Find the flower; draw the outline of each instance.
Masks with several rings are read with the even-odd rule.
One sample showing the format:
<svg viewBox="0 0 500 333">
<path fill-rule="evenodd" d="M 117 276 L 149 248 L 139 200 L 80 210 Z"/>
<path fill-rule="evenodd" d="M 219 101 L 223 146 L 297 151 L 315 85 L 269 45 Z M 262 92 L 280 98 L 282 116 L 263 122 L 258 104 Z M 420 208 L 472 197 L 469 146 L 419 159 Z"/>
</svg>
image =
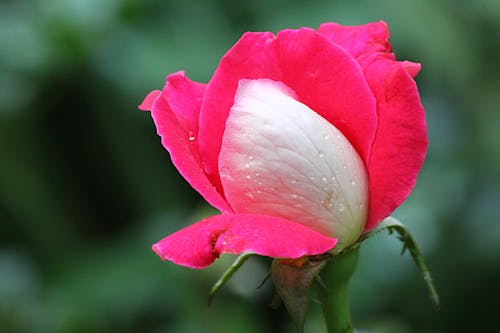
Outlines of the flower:
<svg viewBox="0 0 500 333">
<path fill-rule="evenodd" d="M 249 252 L 277 258 L 296 258 L 306 255 L 317 255 L 331 250 L 338 251 L 355 242 L 362 233 L 374 227 L 404 201 L 414 186 L 426 152 L 427 140 L 424 112 L 414 78 L 420 70 L 420 64 L 396 60 L 388 41 L 389 33 L 384 21 L 357 26 L 344 26 L 334 23 L 323 24 L 316 30 L 308 28 L 282 30 L 275 35 L 268 32 L 247 32 L 223 57 L 208 84 L 193 82 L 181 71 L 169 75 L 162 91 L 156 90 L 149 93 L 139 108 L 151 112 L 163 145 L 170 153 L 173 163 L 188 182 L 212 205 L 223 213 L 207 218 L 175 233 L 153 245 L 153 249 L 162 259 L 193 268 L 202 268 L 211 264 L 220 254 Z"/>
</svg>

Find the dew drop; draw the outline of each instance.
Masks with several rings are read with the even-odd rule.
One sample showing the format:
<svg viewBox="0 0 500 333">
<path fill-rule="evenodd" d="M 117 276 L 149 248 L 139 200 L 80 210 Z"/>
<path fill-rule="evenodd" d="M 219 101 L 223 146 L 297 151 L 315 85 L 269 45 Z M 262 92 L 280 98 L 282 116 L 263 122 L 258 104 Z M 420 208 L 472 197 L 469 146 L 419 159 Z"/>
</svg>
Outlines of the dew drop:
<svg viewBox="0 0 500 333">
<path fill-rule="evenodd" d="M 291 182 L 292 184 L 296 184 L 297 182 L 297 180 L 296 179 L 292 179 Z"/>
<path fill-rule="evenodd" d="M 298 195 L 296 194 L 291 194 L 291 196 L 293 199 L 297 199 L 298 197 Z"/>
<path fill-rule="evenodd" d="M 197 138 L 196 137 L 193 132 L 189 131 L 189 138 L 188 136 L 189 141 L 193 141 Z"/>
<path fill-rule="evenodd" d="M 325 184 L 328 180 L 327 177 L 323 176 L 322 179 L 322 180 Z"/>
<path fill-rule="evenodd" d="M 351 182 L 351 186 L 352 184 L 353 186 L 357 184 L 356 183 L 353 179 Z"/>
<path fill-rule="evenodd" d="M 250 175 L 246 175 L 245 178 L 247 179 L 251 179 L 251 176 Z"/>
<path fill-rule="evenodd" d="M 250 164 L 249 163 L 245 163 L 244 167 L 247 168 L 251 167 L 250 166 Z"/>
<path fill-rule="evenodd" d="M 334 177 L 333 175 L 331 178 L 332 181 L 335 181 L 336 179 L 335 175 Z"/>
<path fill-rule="evenodd" d="M 322 158 L 324 158 L 325 154 L 324 153 L 320 151 L 319 153 L 319 157 Z"/>
<path fill-rule="evenodd" d="M 246 189 L 245 191 L 244 189 L 245 195 L 246 197 L 250 199 L 254 199 L 254 196 L 252 192 L 248 189 Z"/>
<path fill-rule="evenodd" d="M 220 169 L 220 175 L 221 177 L 228 176 L 230 175 L 230 171 L 229 167 L 225 166 Z"/>
<path fill-rule="evenodd" d="M 248 157 L 249 160 L 253 160 L 254 158 L 254 156 L 250 155 Z"/>
<path fill-rule="evenodd" d="M 324 135 L 324 139 L 325 141 L 329 139 L 329 135 L 325 134 L 327 135 Z"/>
</svg>

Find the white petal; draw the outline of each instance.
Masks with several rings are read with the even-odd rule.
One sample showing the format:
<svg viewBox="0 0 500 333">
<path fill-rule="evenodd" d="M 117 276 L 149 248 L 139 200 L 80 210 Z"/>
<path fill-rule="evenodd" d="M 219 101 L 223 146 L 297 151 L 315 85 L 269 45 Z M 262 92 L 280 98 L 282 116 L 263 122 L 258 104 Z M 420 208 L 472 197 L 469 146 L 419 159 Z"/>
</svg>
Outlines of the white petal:
<svg viewBox="0 0 500 333">
<path fill-rule="evenodd" d="M 282 83 L 266 79 L 249 80 L 243 79 L 239 83 L 234 102 L 227 120 L 219 160 L 219 169 L 224 192 L 227 200 L 237 213 L 258 213 L 287 218 L 303 224 L 322 233 L 339 239 L 336 251 L 353 243 L 363 231 L 367 216 L 368 196 L 367 176 L 364 164 L 355 150 L 343 134 L 330 123 L 305 105 L 296 100 L 292 91 Z"/>
</svg>

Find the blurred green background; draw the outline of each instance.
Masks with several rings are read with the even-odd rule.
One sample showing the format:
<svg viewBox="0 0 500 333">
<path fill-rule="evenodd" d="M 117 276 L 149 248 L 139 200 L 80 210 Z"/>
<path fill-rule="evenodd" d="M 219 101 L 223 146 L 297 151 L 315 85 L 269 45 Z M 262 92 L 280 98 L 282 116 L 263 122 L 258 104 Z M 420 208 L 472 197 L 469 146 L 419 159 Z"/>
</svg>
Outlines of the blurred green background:
<svg viewBox="0 0 500 333">
<path fill-rule="evenodd" d="M 285 27 L 315 26 L 328 20 L 354 25 L 384 19 L 391 29 L 391 41 L 398 58 L 422 62 L 423 69 L 417 80 L 427 114 L 430 142 L 429 153 L 414 193 L 394 214 L 409 226 L 424 252 L 442 299 L 441 312 L 433 312 L 422 281 L 408 255 L 399 256 L 401 245 L 397 239 L 383 234 L 365 243 L 351 288 L 354 323 L 361 332 L 499 332 L 500 261 L 500 113 L 498 109 L 500 89 L 500 1 L 389 0 L 381 1 L 197 1 L 73 0 L 0 1 L 0 333 L 229 332 L 294 332 L 284 309 L 272 310 L 269 306 L 274 291 L 270 283 L 255 290 L 268 271 L 269 259 L 253 257 L 218 296 L 211 307 L 206 306 L 208 289 L 233 258 L 227 255 L 205 271 L 194 271 L 160 261 L 149 248 L 152 242 L 213 212 L 186 183 L 172 166 L 166 151 L 162 148 L 149 115 L 136 108 L 148 91 L 162 87 L 166 74 L 183 68 L 195 80 L 207 82 L 223 53 L 246 31 L 277 31 Z M 309 332 L 323 332 L 319 306 L 313 303 L 306 326 Z"/>
</svg>

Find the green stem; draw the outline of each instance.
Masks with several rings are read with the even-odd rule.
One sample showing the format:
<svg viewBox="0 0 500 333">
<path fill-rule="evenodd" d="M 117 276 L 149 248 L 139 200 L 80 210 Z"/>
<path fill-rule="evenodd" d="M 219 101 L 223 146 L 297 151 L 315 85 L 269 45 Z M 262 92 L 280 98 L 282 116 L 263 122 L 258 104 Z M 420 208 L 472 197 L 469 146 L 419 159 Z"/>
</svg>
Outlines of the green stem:
<svg viewBox="0 0 500 333">
<path fill-rule="evenodd" d="M 336 255 L 327 265 L 321 273 L 322 278 L 326 285 L 326 288 L 320 288 L 319 297 L 326 323 L 328 333 L 353 333 L 353 327 L 351 322 L 350 307 L 348 289 L 348 283 L 355 270 L 358 258 L 358 248 Z"/>
</svg>

